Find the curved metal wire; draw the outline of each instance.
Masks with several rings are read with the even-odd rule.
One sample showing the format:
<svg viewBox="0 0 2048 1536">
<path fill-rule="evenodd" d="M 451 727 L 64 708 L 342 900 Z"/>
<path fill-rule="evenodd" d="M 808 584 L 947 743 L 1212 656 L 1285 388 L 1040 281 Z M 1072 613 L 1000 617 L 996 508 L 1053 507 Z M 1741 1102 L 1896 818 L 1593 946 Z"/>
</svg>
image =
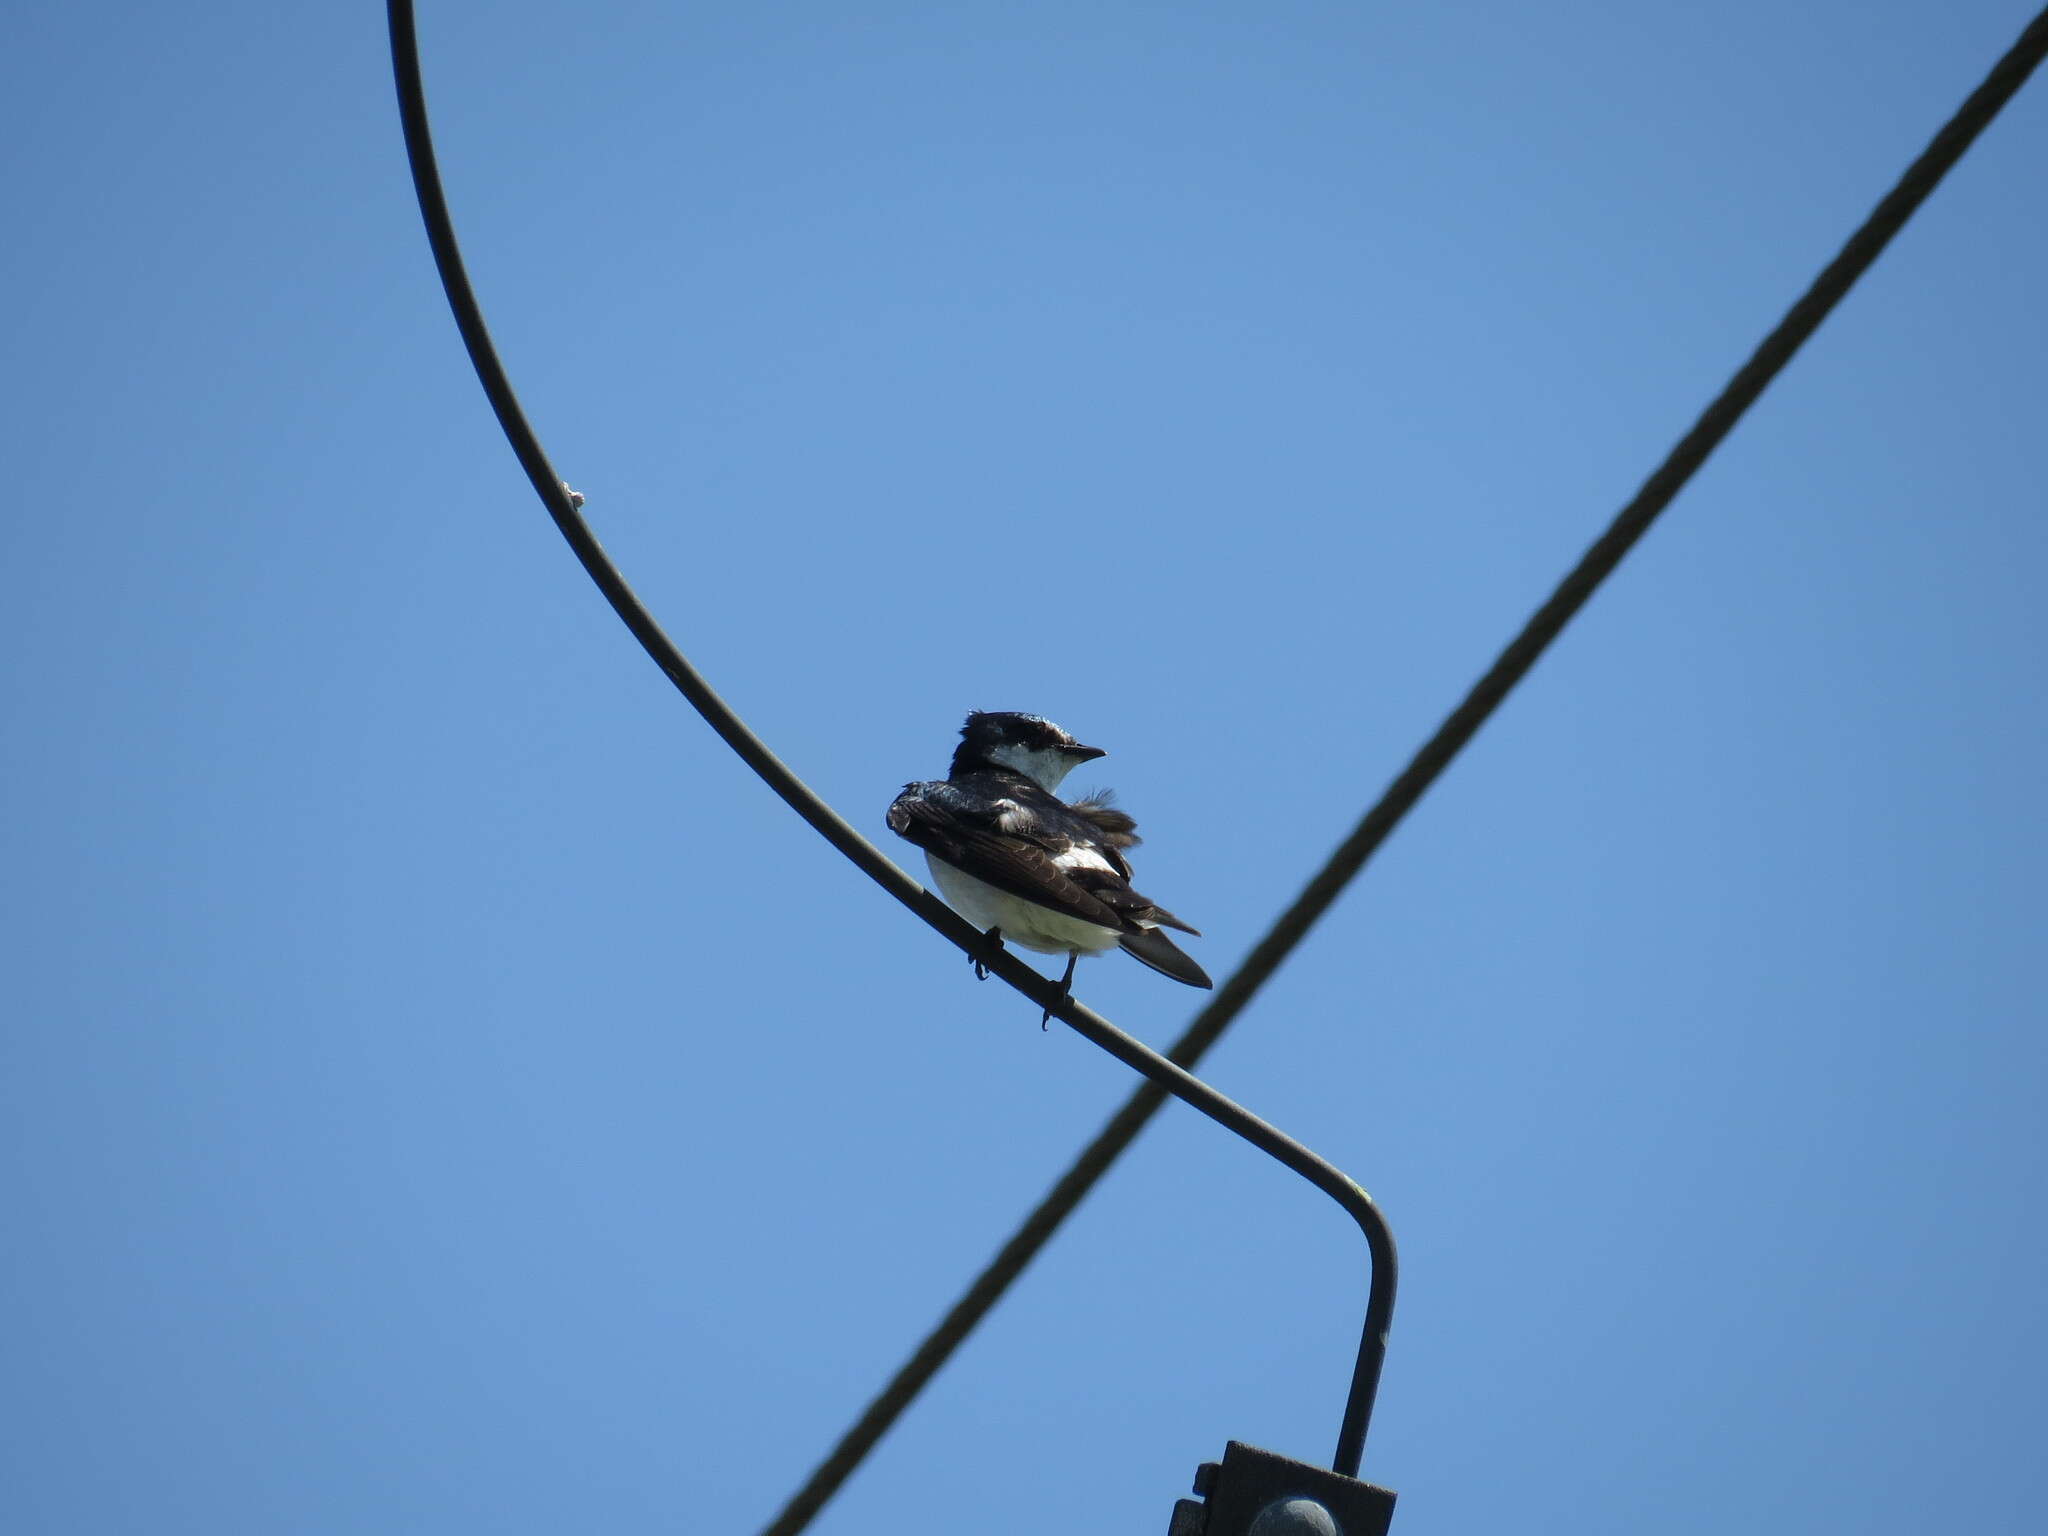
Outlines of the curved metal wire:
<svg viewBox="0 0 2048 1536">
<path fill-rule="evenodd" d="M 603 550 L 528 424 L 489 334 L 460 255 L 433 152 L 411 0 L 387 0 L 394 69 L 408 155 L 423 217 L 446 293 L 474 367 L 521 465 L 576 557 L 644 649 L 704 719 L 775 792 L 850 860 L 926 923 L 993 973 L 1117 1059 L 1288 1167 L 1336 1200 L 1359 1225 L 1367 1241 L 1372 1266 L 1365 1323 L 1332 1467 L 1348 1477 L 1358 1469 L 1381 1371 L 1396 1289 L 1397 1261 L 1391 1233 L 1373 1200 L 1340 1170 L 1169 1060 L 1120 1030 L 971 926 L 899 869 L 813 792 L 752 733 L 664 633 Z"/>
</svg>

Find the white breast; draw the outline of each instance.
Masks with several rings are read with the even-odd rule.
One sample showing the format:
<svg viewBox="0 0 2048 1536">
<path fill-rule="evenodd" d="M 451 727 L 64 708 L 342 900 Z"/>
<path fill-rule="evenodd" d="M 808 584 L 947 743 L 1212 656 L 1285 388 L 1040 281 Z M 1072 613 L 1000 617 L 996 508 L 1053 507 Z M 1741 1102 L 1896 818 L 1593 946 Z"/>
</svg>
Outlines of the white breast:
<svg viewBox="0 0 2048 1536">
<path fill-rule="evenodd" d="M 1099 953 L 1115 947 L 1120 937 L 1116 931 L 1073 918 L 1006 893 L 927 853 L 927 863 L 939 891 L 953 908 L 980 929 L 998 928 L 1004 940 L 1039 953 Z"/>
</svg>

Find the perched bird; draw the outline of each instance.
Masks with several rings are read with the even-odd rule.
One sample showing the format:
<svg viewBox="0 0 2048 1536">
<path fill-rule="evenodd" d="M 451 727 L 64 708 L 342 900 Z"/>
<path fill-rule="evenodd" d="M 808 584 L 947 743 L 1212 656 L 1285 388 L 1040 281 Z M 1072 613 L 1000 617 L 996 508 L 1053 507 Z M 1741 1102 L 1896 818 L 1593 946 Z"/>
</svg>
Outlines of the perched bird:
<svg viewBox="0 0 2048 1536">
<path fill-rule="evenodd" d="M 1075 765 L 1107 755 L 1101 748 L 1082 745 L 1058 726 L 1031 713 L 970 712 L 945 781 L 910 782 L 892 804 L 886 818 L 891 829 L 924 850 L 936 885 L 949 904 L 999 943 L 1009 941 L 1036 952 L 1068 954 L 1060 995 L 1069 993 L 1077 958 L 1121 947 L 1150 968 L 1193 987 L 1210 988 L 1213 981 L 1162 930 L 1198 931 L 1131 888 L 1131 869 L 1122 850 L 1139 843 L 1133 818 L 1112 806 L 1107 793 L 1066 803 L 1055 792 Z"/>
</svg>

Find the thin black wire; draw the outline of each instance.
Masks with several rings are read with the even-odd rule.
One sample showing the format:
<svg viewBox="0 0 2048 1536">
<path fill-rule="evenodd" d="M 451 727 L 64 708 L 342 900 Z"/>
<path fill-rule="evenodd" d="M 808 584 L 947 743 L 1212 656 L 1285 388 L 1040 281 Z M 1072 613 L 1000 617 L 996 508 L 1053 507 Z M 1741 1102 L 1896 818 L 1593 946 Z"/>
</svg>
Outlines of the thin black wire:
<svg viewBox="0 0 2048 1536">
<path fill-rule="evenodd" d="M 1336 1200 L 1360 1224 L 1371 1258 L 1367 1312 L 1332 1467 L 1348 1477 L 1357 1472 L 1381 1372 L 1397 1282 L 1397 1255 L 1383 1216 L 1365 1191 L 1325 1160 L 1096 1014 L 960 918 L 889 861 L 780 762 L 709 686 L 644 608 L 597 541 L 528 424 L 494 347 L 462 262 L 433 152 L 411 0 L 387 0 L 394 71 L 410 165 L 438 270 L 475 370 L 528 477 L 580 562 L 646 651 L 703 717 L 784 800 L 853 862 L 924 921 L 995 974 L 1099 1047 L 1288 1167 Z"/>
<path fill-rule="evenodd" d="M 1193 1068 L 1672 500 L 2048 53 L 2048 9 L 2031 23 L 1671 452 L 1398 776 L 1166 1054 L 1175 1063 Z M 761 1534 L 791 1536 L 801 1532 L 1166 1101 L 1163 1092 L 1143 1083 L 1082 1152 Z"/>
</svg>

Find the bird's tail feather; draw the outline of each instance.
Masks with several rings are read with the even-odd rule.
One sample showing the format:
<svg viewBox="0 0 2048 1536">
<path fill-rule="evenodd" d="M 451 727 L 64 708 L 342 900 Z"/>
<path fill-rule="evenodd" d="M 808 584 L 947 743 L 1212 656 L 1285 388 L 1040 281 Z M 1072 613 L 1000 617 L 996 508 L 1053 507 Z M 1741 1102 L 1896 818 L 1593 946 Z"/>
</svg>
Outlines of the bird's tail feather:
<svg viewBox="0 0 2048 1536">
<path fill-rule="evenodd" d="M 1119 942 L 1125 951 L 1147 966 L 1165 976 L 1188 985 L 1206 989 L 1213 988 L 1213 982 L 1198 964 L 1180 949 L 1160 929 L 1152 928 L 1138 933 L 1122 935 Z"/>
</svg>

